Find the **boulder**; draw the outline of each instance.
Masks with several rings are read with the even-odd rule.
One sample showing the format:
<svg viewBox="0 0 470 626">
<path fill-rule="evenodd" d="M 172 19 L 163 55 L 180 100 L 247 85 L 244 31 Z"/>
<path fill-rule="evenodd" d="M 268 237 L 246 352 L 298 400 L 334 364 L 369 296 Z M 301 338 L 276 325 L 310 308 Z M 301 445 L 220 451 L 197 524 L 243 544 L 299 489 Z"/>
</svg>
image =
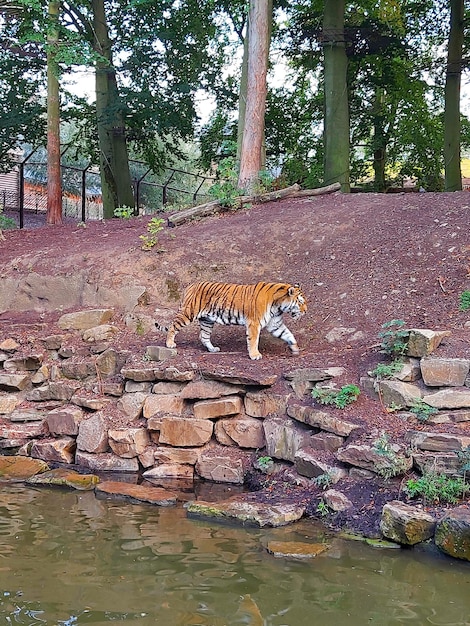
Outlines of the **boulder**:
<svg viewBox="0 0 470 626">
<path fill-rule="evenodd" d="M 142 502 L 159 506 L 174 506 L 177 501 L 177 497 L 175 493 L 164 489 L 147 485 L 138 485 L 115 481 L 105 481 L 98 484 L 95 488 L 95 492 L 98 497 L 129 501 L 133 503 L 138 503 Z"/>
<path fill-rule="evenodd" d="M 268 391 L 263 390 L 258 392 L 247 392 L 244 399 L 245 412 L 248 416 L 263 418 L 273 415 L 284 414 L 289 396 L 278 394 L 274 394 Z"/>
<path fill-rule="evenodd" d="M 407 350 L 407 355 L 413 357 L 424 357 L 435 351 L 444 338 L 451 335 L 451 331 L 435 331 L 428 329 L 410 329 L 409 334 Z"/>
<path fill-rule="evenodd" d="M 266 454 L 272 457 L 289 461 L 294 462 L 296 453 L 302 448 L 309 446 L 310 438 L 312 433 L 310 429 L 294 420 L 274 417 L 264 420 L 263 425 L 266 443 Z"/>
<path fill-rule="evenodd" d="M 451 386 L 452 387 L 459 387 L 463 386 L 470 369 L 470 360 L 466 359 L 452 358 L 442 358 L 426 357 L 421 359 L 420 366 L 424 383 L 428 386 L 437 387 Z"/>
<path fill-rule="evenodd" d="M 79 407 L 72 405 L 65 405 L 52 410 L 47 413 L 46 422 L 51 435 L 78 435 L 80 422 L 85 418 L 85 412 Z"/>
<path fill-rule="evenodd" d="M 104 324 L 112 318 L 114 311 L 110 309 L 96 309 L 73 312 L 62 315 L 57 322 L 57 325 L 62 329 L 84 330 Z"/>
<path fill-rule="evenodd" d="M 180 396 L 171 394 L 167 395 L 163 395 L 149 394 L 145 399 L 143 405 L 143 415 L 145 418 L 149 418 L 154 415 L 160 413 L 166 413 L 177 416 L 182 415 L 185 407 L 185 401 Z"/>
<path fill-rule="evenodd" d="M 223 444 L 230 445 L 237 445 L 242 448 L 251 448 L 256 449 L 265 447 L 265 441 L 263 425 L 262 421 L 258 419 L 250 417 L 234 417 L 230 418 L 225 418 L 218 420 L 215 425 L 215 434 L 218 441 Z"/>
<path fill-rule="evenodd" d="M 0 456 L 0 478 L 3 480 L 12 480 L 21 481 L 43 472 L 49 470 L 49 466 L 42 460 L 21 456 Z"/>
<path fill-rule="evenodd" d="M 329 489 L 324 492 L 322 497 L 325 503 L 329 509 L 335 512 L 341 512 L 353 508 L 353 503 L 344 494 L 337 490 L 333 489 Z"/>
<path fill-rule="evenodd" d="M 333 416 L 332 414 L 316 409 L 312 407 L 296 405 L 289 405 L 287 408 L 287 414 L 296 420 L 318 429 L 332 433 L 343 437 L 347 437 L 355 430 L 361 428 L 360 425 L 351 423 Z"/>
<path fill-rule="evenodd" d="M 379 382 L 379 389 L 384 406 L 413 407 L 421 398 L 421 392 L 419 388 L 412 384 L 395 380 L 383 380 Z"/>
<path fill-rule="evenodd" d="M 108 432 L 108 439 L 110 448 L 116 455 L 125 458 L 131 458 L 136 457 L 143 453 L 150 441 L 148 431 L 146 428 L 126 428 L 124 429 L 110 429 Z"/>
<path fill-rule="evenodd" d="M 194 478 L 194 466 L 177 463 L 163 463 L 149 469 L 143 473 L 143 477 L 148 480 L 165 478 L 191 480 Z"/>
<path fill-rule="evenodd" d="M 416 506 L 409 505 L 400 501 L 392 501 L 383 506 L 380 524 L 380 529 L 384 537 L 403 545 L 413 545 L 425 541 L 433 536 L 435 527 L 435 520 L 432 516 Z"/>
<path fill-rule="evenodd" d="M 435 535 L 435 544 L 445 553 L 455 558 L 470 561 L 470 508 L 467 506 L 460 506 L 456 508 L 448 511 L 437 523 Z"/>
<path fill-rule="evenodd" d="M 96 472 L 107 471 L 126 472 L 130 472 L 134 473 L 139 471 L 139 464 L 137 458 L 126 459 L 113 454 L 114 453 L 90 453 L 79 450 L 76 453 L 75 463 L 78 465 Z"/>
<path fill-rule="evenodd" d="M 163 416 L 160 423 L 160 443 L 178 447 L 187 447 L 202 446 L 208 442 L 212 436 L 214 425 L 210 420 L 206 420 L 168 416 Z"/>
<path fill-rule="evenodd" d="M 244 393 L 244 387 L 241 385 L 235 385 L 214 380 L 198 380 L 189 382 L 180 393 L 180 396 L 185 399 L 199 400 L 203 400 L 220 398 L 223 396 L 231 396 L 237 394 Z"/>
<path fill-rule="evenodd" d="M 470 408 L 470 389 L 466 387 L 464 388 L 446 388 L 434 393 L 425 395 L 423 397 L 423 402 L 438 409 L 451 409 Z"/>
<path fill-rule="evenodd" d="M 241 413 L 243 406 L 240 396 L 226 396 L 222 398 L 198 401 L 193 406 L 194 417 L 198 419 L 209 419 L 222 417 Z"/>
<path fill-rule="evenodd" d="M 79 451 L 96 454 L 106 452 L 108 449 L 108 429 L 106 421 L 100 413 L 96 413 L 90 417 L 81 421 L 77 438 L 77 447 Z"/>
<path fill-rule="evenodd" d="M 37 486 L 45 485 L 46 486 L 52 485 L 53 486 L 67 487 L 82 491 L 92 490 L 99 482 L 99 477 L 93 474 L 81 474 L 73 470 L 64 468 L 59 468 L 57 469 L 50 470 L 27 479 L 25 482 L 30 485 Z"/>
<path fill-rule="evenodd" d="M 62 437 L 45 441 L 43 440 L 33 442 L 30 452 L 30 457 L 40 459 L 51 462 L 58 462 L 68 464 L 73 464 L 75 459 L 76 440 L 71 437 Z"/>
</svg>

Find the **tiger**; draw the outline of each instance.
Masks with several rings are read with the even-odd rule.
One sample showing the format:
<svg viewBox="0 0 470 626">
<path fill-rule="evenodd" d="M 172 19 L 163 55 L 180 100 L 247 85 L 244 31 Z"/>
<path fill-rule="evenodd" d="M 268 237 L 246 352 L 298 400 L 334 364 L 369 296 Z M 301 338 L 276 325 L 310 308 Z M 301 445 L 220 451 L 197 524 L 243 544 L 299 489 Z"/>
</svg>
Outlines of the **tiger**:
<svg viewBox="0 0 470 626">
<path fill-rule="evenodd" d="M 199 338 L 204 347 L 210 352 L 219 352 L 220 348 L 212 344 L 211 335 L 214 324 L 231 325 L 242 325 L 246 327 L 247 346 L 250 359 L 257 360 L 263 358 L 258 347 L 261 329 L 265 328 L 274 336 L 286 342 L 294 355 L 298 355 L 300 350 L 293 334 L 284 323 L 282 317 L 283 313 L 290 313 L 294 319 L 298 319 L 307 312 L 306 298 L 298 284 L 260 282 L 248 285 L 205 281 L 190 284 L 185 291 L 179 310 L 168 328 L 156 327 L 167 332 L 166 343 L 167 348 L 176 348 L 175 337 L 182 328 L 198 319 L 200 326 Z"/>
</svg>

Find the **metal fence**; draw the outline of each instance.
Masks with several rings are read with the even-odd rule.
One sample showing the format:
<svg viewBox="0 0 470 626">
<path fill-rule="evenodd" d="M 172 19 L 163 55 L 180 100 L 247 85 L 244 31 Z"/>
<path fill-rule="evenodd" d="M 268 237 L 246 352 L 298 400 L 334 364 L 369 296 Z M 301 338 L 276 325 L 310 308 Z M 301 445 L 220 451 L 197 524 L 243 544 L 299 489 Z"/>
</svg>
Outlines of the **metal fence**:
<svg viewBox="0 0 470 626">
<path fill-rule="evenodd" d="M 208 190 L 214 179 L 209 176 L 168 167 L 158 178 L 144 162 L 131 160 L 130 164 L 133 184 L 136 214 L 147 215 L 161 211 L 170 205 L 193 205 L 208 199 Z M 35 159 L 37 148 L 24 155 L 7 175 L 0 175 L 0 208 L 10 214 L 19 214 L 19 228 L 24 228 L 25 213 L 46 214 L 47 208 L 47 163 L 42 159 Z M 63 217 L 84 221 L 103 218 L 103 212 L 99 168 L 92 163 L 86 164 L 61 164 L 63 192 L 62 199 Z M 12 174 L 18 177 L 12 182 Z"/>
</svg>

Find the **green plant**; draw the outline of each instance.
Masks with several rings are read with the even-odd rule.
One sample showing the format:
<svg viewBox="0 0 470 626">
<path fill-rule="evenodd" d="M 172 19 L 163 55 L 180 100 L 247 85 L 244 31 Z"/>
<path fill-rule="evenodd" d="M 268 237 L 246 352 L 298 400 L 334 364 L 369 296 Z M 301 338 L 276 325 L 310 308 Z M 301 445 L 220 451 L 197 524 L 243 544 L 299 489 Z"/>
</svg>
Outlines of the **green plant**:
<svg viewBox="0 0 470 626">
<path fill-rule="evenodd" d="M 133 216 L 134 210 L 132 207 L 126 206 L 122 206 L 115 208 L 113 213 L 115 217 L 123 219 L 129 219 Z"/>
<path fill-rule="evenodd" d="M 330 487 L 333 481 L 331 474 L 332 473 L 326 472 L 314 478 L 314 483 L 323 490 L 324 490 Z"/>
<path fill-rule="evenodd" d="M 460 311 L 465 311 L 470 309 L 470 290 L 464 290 L 460 295 L 459 299 L 460 303 L 459 308 Z"/>
<path fill-rule="evenodd" d="M 360 394 L 360 389 L 356 385 L 350 384 L 344 386 L 340 389 L 314 388 L 311 393 L 312 397 L 321 404 L 328 405 L 333 405 L 341 409 L 357 400 Z"/>
<path fill-rule="evenodd" d="M 254 464 L 254 467 L 264 473 L 267 473 L 273 467 L 274 463 L 273 459 L 269 456 L 264 456 L 257 458 Z"/>
<path fill-rule="evenodd" d="M 384 363 L 380 363 L 369 373 L 378 380 L 388 379 L 391 378 L 402 370 L 403 366 L 403 361 L 400 357 L 388 364 Z"/>
<path fill-rule="evenodd" d="M 148 235 L 140 235 L 140 239 L 143 241 L 141 246 L 142 250 L 148 251 L 158 244 L 158 233 L 163 229 L 164 219 L 154 217 L 149 221 L 147 225 L 147 229 Z"/>
<path fill-rule="evenodd" d="M 330 514 L 330 510 L 328 506 L 324 501 L 325 500 L 321 499 L 318 504 L 316 508 L 316 512 L 322 516 L 323 517 L 324 517 Z"/>
<path fill-rule="evenodd" d="M 405 460 L 396 453 L 387 433 L 384 430 L 377 439 L 373 443 L 373 451 L 380 456 L 384 457 L 383 462 L 377 463 L 375 469 L 379 476 L 387 480 L 402 473 L 407 470 Z"/>
<path fill-rule="evenodd" d="M 231 208 L 235 206 L 236 200 L 241 194 L 241 190 L 238 189 L 238 176 L 235 159 L 234 157 L 226 157 L 219 162 L 217 172 L 218 179 L 209 189 L 209 194 L 217 199 L 222 206 Z"/>
<path fill-rule="evenodd" d="M 422 497 L 425 503 L 433 503 L 431 504 L 446 503 L 455 504 L 469 492 L 470 488 L 461 477 L 457 478 L 450 477 L 444 474 L 441 474 L 431 471 L 425 473 L 420 478 L 408 480 L 405 485 L 404 490 L 410 498 Z"/>
<path fill-rule="evenodd" d="M 14 229 L 18 226 L 17 225 L 14 219 L 6 216 L 3 213 L 1 207 L 0 209 L 0 230 L 5 230 Z"/>
<path fill-rule="evenodd" d="M 461 470 L 463 473 L 463 479 L 465 483 L 467 474 L 470 470 L 470 445 L 463 449 L 464 450 L 457 451 L 457 456 L 460 466 Z"/>
<path fill-rule="evenodd" d="M 383 352 L 392 356 L 395 357 L 403 356 L 407 351 L 409 335 L 409 331 L 404 328 L 405 322 L 399 319 L 394 319 L 383 324 L 379 333 L 379 337 L 381 341 L 380 347 Z"/>
<path fill-rule="evenodd" d="M 438 409 L 429 405 L 422 400 L 418 400 L 410 409 L 410 413 L 411 412 L 416 415 L 416 416 L 419 421 L 426 422 L 431 415 L 438 413 Z"/>
</svg>

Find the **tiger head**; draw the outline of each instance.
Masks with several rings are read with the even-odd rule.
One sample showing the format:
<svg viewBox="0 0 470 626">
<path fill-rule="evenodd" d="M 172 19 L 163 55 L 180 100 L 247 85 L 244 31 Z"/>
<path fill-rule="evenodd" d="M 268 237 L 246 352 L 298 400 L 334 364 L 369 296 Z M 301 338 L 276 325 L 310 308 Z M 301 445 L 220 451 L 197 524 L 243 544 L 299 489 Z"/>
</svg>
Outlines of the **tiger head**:
<svg viewBox="0 0 470 626">
<path fill-rule="evenodd" d="M 299 284 L 294 284 L 293 286 L 289 286 L 286 296 L 287 296 L 282 306 L 283 312 L 289 312 L 295 320 L 296 320 L 303 316 L 307 311 L 307 306 L 306 299 L 301 289 Z"/>
</svg>

